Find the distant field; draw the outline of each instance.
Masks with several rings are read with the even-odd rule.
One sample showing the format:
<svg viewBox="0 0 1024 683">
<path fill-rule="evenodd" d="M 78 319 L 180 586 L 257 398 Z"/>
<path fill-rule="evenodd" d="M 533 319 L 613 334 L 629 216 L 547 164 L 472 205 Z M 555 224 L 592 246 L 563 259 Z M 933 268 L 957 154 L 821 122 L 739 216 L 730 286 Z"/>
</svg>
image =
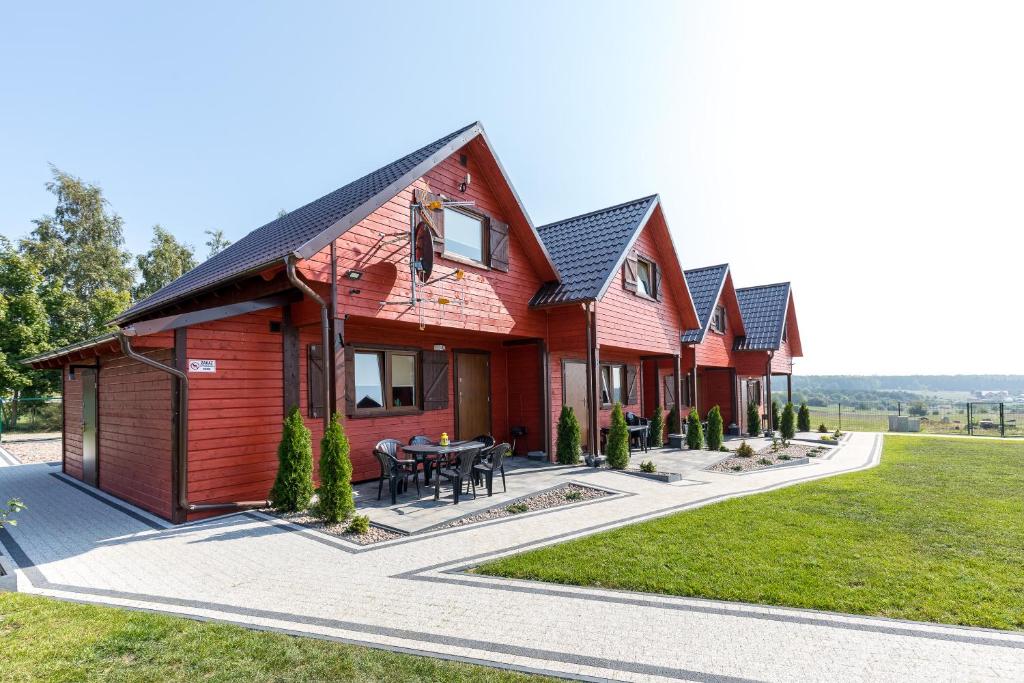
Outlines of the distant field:
<svg viewBox="0 0 1024 683">
<path fill-rule="evenodd" d="M 845 431 L 888 431 L 888 416 L 897 414 L 895 410 L 860 410 L 843 406 L 840 414 L 839 406 L 834 405 L 826 407 L 810 407 L 812 428 L 817 429 L 822 423 L 831 431 L 840 428 Z M 921 431 L 925 433 L 946 434 L 967 434 L 967 417 L 966 408 L 959 406 L 952 409 L 944 408 L 929 411 L 928 415 L 921 417 Z M 980 407 L 974 412 L 975 426 L 974 435 L 999 436 L 999 418 L 997 409 L 989 409 L 983 412 Z M 1005 408 L 1006 436 L 1024 436 L 1024 407 L 1012 407 L 1008 404 Z"/>
</svg>

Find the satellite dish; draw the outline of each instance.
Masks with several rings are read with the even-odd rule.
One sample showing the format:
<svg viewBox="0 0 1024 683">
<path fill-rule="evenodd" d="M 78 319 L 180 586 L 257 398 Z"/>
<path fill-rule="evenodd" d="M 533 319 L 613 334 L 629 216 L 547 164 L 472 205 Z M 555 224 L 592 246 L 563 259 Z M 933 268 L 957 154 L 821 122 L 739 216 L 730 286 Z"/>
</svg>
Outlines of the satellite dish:
<svg viewBox="0 0 1024 683">
<path fill-rule="evenodd" d="M 417 275 L 421 282 L 425 282 L 429 279 L 432 272 L 434 254 L 432 232 L 426 223 L 422 222 L 418 224 L 415 233 L 414 256 L 417 266 Z"/>
</svg>

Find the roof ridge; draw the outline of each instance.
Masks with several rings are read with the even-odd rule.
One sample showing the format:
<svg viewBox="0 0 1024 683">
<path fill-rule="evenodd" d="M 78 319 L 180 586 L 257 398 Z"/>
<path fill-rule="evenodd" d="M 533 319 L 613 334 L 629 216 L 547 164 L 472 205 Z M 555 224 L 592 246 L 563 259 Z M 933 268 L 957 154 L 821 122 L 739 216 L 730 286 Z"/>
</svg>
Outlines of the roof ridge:
<svg viewBox="0 0 1024 683">
<path fill-rule="evenodd" d="M 689 269 L 684 270 L 684 273 L 695 273 L 703 271 L 721 268 L 730 268 L 729 263 L 722 263 L 720 264 Z"/>
<path fill-rule="evenodd" d="M 538 227 L 538 231 L 575 220 L 589 217 L 598 214 L 607 212 L 627 206 L 659 198 L 659 194 L 655 193 L 644 197 L 619 203 L 611 206 L 595 210 L 560 220 L 551 222 Z"/>
<path fill-rule="evenodd" d="M 767 284 L 750 286 L 746 287 L 736 288 L 736 292 L 744 291 L 748 291 L 758 289 L 762 289 L 771 287 L 786 286 L 791 286 L 791 281 L 782 281 L 784 282 L 779 282 Z"/>
</svg>

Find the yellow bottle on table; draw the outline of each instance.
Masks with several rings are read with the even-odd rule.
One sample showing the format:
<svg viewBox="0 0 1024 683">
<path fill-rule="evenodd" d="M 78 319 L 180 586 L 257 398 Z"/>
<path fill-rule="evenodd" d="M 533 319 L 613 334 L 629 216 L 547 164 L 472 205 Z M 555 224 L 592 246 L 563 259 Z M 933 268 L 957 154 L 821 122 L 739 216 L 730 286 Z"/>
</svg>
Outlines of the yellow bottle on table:
<svg viewBox="0 0 1024 683">
<path fill-rule="evenodd" d="M 449 446 L 450 441 L 447 432 L 442 432 L 439 443 L 442 446 Z"/>
</svg>

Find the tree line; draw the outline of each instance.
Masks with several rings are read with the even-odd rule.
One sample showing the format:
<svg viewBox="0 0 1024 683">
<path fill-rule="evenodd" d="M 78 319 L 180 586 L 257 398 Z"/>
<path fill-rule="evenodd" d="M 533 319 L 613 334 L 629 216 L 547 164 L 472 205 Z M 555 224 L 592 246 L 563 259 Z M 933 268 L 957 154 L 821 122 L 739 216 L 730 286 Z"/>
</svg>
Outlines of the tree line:
<svg viewBox="0 0 1024 683">
<path fill-rule="evenodd" d="M 154 226 L 149 250 L 134 256 L 125 248 L 123 219 L 109 207 L 101 188 L 52 166 L 52 178 L 45 187 L 56 198 L 53 212 L 35 220 L 28 236 L 16 241 L 0 236 L 0 396 L 12 405 L 5 418 L 17 420 L 17 400 L 23 396 L 43 396 L 55 393 L 60 385 L 58 373 L 34 371 L 18 363 L 22 359 L 111 331 L 110 321 L 136 301 L 142 300 L 197 265 L 195 249 L 158 224 Z M 221 230 L 207 230 L 207 258 L 230 245 Z"/>
</svg>

